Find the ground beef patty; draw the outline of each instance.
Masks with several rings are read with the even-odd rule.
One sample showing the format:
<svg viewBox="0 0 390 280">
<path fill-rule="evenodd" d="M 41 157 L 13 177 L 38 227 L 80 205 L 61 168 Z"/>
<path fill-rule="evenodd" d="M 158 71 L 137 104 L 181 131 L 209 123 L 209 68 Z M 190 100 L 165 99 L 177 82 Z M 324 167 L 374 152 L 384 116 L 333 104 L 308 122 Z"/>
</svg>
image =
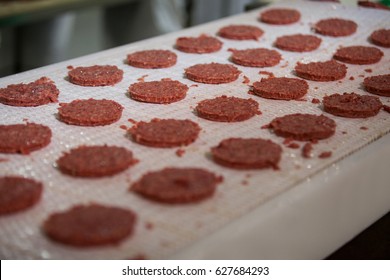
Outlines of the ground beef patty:
<svg viewBox="0 0 390 280">
<path fill-rule="evenodd" d="M 263 35 L 264 31 L 261 29 L 255 26 L 249 25 L 230 25 L 222 28 L 218 31 L 218 35 L 224 38 L 235 40 L 257 40 Z"/>
<path fill-rule="evenodd" d="M 237 80 L 241 72 L 234 66 L 230 64 L 210 63 L 206 64 L 198 64 L 185 69 L 185 73 L 187 78 L 196 82 L 204 83 L 209 84 L 215 84 L 228 83 Z"/>
<path fill-rule="evenodd" d="M 334 81 L 342 79 L 346 76 L 347 71 L 347 67 L 343 64 L 339 63 L 334 60 L 322 62 L 312 62 L 306 64 L 298 62 L 295 67 L 295 71 L 296 75 L 302 78 L 315 81 Z"/>
<path fill-rule="evenodd" d="M 17 176 L 5 176 L 0 178 L 0 215 L 9 214 L 28 209 L 37 203 L 40 199 L 42 194 L 43 188 L 43 184 L 34 180 Z"/>
<path fill-rule="evenodd" d="M 371 96 L 365 95 L 360 95 L 353 93 L 344 93 L 343 95 L 339 94 L 333 94 L 329 96 L 324 96 L 323 101 L 324 111 L 337 116 L 352 118 L 365 118 L 377 115 L 381 108 L 382 108 L 382 104 L 378 97 Z"/>
<path fill-rule="evenodd" d="M 171 103 L 179 101 L 185 98 L 186 94 L 188 91 L 188 86 L 177 81 L 166 79 L 162 79 L 161 81 L 141 82 L 132 84 L 129 88 L 129 94 L 132 99 L 143 102 L 163 104 L 164 103 Z"/>
<path fill-rule="evenodd" d="M 333 57 L 335 59 L 346 63 L 362 65 L 371 64 L 379 62 L 384 54 L 380 49 L 374 47 L 360 46 L 351 46 L 339 48 L 336 52 Z"/>
<path fill-rule="evenodd" d="M 123 77 L 123 71 L 116 66 L 106 65 L 93 65 L 95 66 L 83 67 L 79 67 L 75 68 L 68 72 L 69 80 L 71 83 L 83 86 L 102 86 L 113 85 L 121 81 Z"/>
<path fill-rule="evenodd" d="M 140 51 L 132 53 L 127 56 L 127 60 L 128 64 L 134 67 L 152 69 L 163 68 L 167 68 L 172 66 L 176 64 L 177 60 L 177 55 L 169 50 L 147 50 L 145 51 Z"/>
<path fill-rule="evenodd" d="M 328 19 L 320 20 L 315 24 L 314 28 L 317 33 L 328 36 L 337 37 L 343 36 L 347 36 L 351 35 L 356 32 L 357 28 L 357 24 L 353 21 L 339 18 L 330 18 Z"/>
<path fill-rule="evenodd" d="M 83 126 L 99 126 L 111 124 L 119 120 L 122 114 L 123 108 L 120 104 L 114 101 L 105 99 L 101 100 L 89 99 L 84 100 L 75 100 L 70 103 L 62 103 L 58 110 L 58 115 L 60 120 L 68 124 Z"/>
<path fill-rule="evenodd" d="M 278 169 L 278 164 L 281 158 L 282 148 L 277 144 L 269 140 L 258 138 L 250 138 L 246 139 L 240 138 L 230 138 L 222 141 L 215 147 L 211 148 L 211 153 L 214 161 L 219 164 L 225 166 L 238 169 L 256 169 L 271 168 Z"/>
<path fill-rule="evenodd" d="M 299 11 L 298 11 L 294 9 L 280 8 L 276 8 L 274 9 L 270 9 L 265 11 L 261 13 L 260 18 L 261 21 L 265 23 L 278 25 L 291 24 L 296 22 L 300 20 L 301 15 L 300 15 Z"/>
<path fill-rule="evenodd" d="M 15 153 L 28 154 L 33 151 L 38 150 L 46 146 L 50 143 L 51 139 L 52 133 L 50 128 L 44 125 L 32 123 L 28 123 L 26 124 L 0 125 L 0 153 Z"/>
<path fill-rule="evenodd" d="M 372 43 L 379 46 L 389 48 L 390 46 L 390 29 L 382 29 L 374 31 L 370 36 L 370 39 Z"/>
<path fill-rule="evenodd" d="M 295 140 L 302 141 L 318 140 L 328 138 L 332 136 L 335 132 L 336 127 L 336 123 L 331 119 L 323 115 L 302 114 L 298 113 L 275 118 L 270 124 L 269 127 L 273 130 L 276 135 L 287 138 L 291 138 Z"/>
<path fill-rule="evenodd" d="M 0 88 L 0 102 L 4 104 L 12 106 L 25 107 L 33 107 L 42 105 L 58 101 L 59 90 L 58 90 L 53 81 L 46 77 L 43 77 L 35 81 L 27 84 L 22 83 L 18 84 L 13 84 L 9 85 L 5 88 Z"/>
<path fill-rule="evenodd" d="M 259 82 L 255 82 L 251 92 L 261 97 L 269 99 L 288 100 L 298 99 L 303 97 L 308 91 L 309 87 L 306 81 L 299 79 L 295 78 L 277 77 L 263 79 Z"/>
<path fill-rule="evenodd" d="M 211 99 L 207 99 L 199 102 L 195 109 L 199 117 L 210 120 L 214 121 L 225 122 L 234 122 L 243 121 L 248 119 L 256 115 L 256 114 L 260 114 L 258 102 L 252 99 L 246 99 L 234 97 L 221 96 Z"/>
<path fill-rule="evenodd" d="M 390 8 L 387 6 L 383 4 L 379 3 L 372 2 L 368 1 L 358 1 L 358 6 L 364 7 L 367 8 L 373 8 L 377 9 L 390 10 Z"/>
<path fill-rule="evenodd" d="M 280 61 L 282 57 L 277 51 L 263 48 L 254 48 L 256 49 L 236 50 L 232 50 L 233 54 L 232 53 L 231 59 L 234 63 L 245 66 L 254 67 L 269 67 L 277 65 Z"/>
<path fill-rule="evenodd" d="M 132 234 L 136 220 L 136 214 L 129 210 L 117 207 L 98 205 L 100 204 L 92 204 L 88 205 L 77 205 L 65 211 L 51 214 L 43 225 L 43 229 L 46 235 L 53 240 L 68 245 L 79 247 L 84 247 L 117 244 Z"/>
<path fill-rule="evenodd" d="M 181 37 L 176 40 L 176 48 L 179 50 L 183 52 L 190 53 L 199 53 L 197 54 L 206 53 L 211 53 L 219 51 L 222 47 L 222 42 L 217 39 L 217 38 L 205 35 L 201 35 L 198 37 Z"/>
<path fill-rule="evenodd" d="M 274 44 L 277 48 L 287 51 L 298 52 L 309 52 L 317 49 L 320 45 L 322 41 L 322 39 L 312 35 L 299 34 L 296 34 L 292 35 L 285 35 L 277 38 Z"/>
<path fill-rule="evenodd" d="M 387 96 L 390 97 L 390 74 L 386 74 L 388 75 L 383 75 L 373 76 L 365 78 L 363 84 L 366 90 L 371 93 L 383 96 Z"/>
<path fill-rule="evenodd" d="M 188 145 L 196 140 L 201 129 L 198 124 L 190 120 L 162 119 L 153 119 L 149 122 L 139 122 L 130 129 L 129 132 L 135 142 L 144 145 L 154 147 L 161 147 L 166 148 L 184 146 Z"/>
<path fill-rule="evenodd" d="M 175 203 L 189 203 L 201 201 L 212 196 L 215 192 L 218 183 L 222 182 L 222 177 L 215 174 L 204 169 L 196 168 L 166 168 L 158 171 L 150 172 L 145 174 L 136 182 L 132 184 L 130 191 L 136 192 L 144 197 L 155 201 L 174 204 Z"/>
<path fill-rule="evenodd" d="M 65 152 L 57 161 L 58 168 L 62 173 L 77 177 L 101 177 L 114 175 L 123 171 L 138 162 L 133 156 L 132 152 L 122 147 L 110 146 L 104 145 L 102 146 L 81 146 L 72 149 L 68 152 Z"/>
</svg>

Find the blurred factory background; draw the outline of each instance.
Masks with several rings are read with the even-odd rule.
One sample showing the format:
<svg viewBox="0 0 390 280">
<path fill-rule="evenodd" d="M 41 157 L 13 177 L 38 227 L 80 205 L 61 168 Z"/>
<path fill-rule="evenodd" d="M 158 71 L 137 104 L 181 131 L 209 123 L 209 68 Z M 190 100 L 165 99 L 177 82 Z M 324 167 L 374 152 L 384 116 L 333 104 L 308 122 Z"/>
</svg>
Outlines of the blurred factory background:
<svg viewBox="0 0 390 280">
<path fill-rule="evenodd" d="M 254 2 L 250 0 L 111 0 L 56 0 L 0 1 L 0 77 L 65 60 L 162 34 L 244 11 L 247 4 Z M 42 5 L 42 9 L 34 9 L 29 13 L 18 13 L 17 9 L 23 11 L 23 6 L 40 6 L 40 2 L 53 2 L 47 5 Z M 58 6 L 52 3 L 58 1 Z M 15 15 L 11 15 L 13 9 Z"/>
<path fill-rule="evenodd" d="M 199 24 L 265 5 L 276 0 L 146 0 L 0 0 L 0 77 L 92 53 L 106 49 Z M 355 0 L 341 0 L 341 2 L 349 4 L 357 4 Z"/>
</svg>

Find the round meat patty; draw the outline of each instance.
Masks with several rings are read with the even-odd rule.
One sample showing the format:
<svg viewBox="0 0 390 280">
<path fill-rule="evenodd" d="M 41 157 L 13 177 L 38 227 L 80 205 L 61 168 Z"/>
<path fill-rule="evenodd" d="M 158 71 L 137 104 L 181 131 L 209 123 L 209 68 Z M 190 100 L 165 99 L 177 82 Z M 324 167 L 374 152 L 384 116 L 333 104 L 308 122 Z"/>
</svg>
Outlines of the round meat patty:
<svg viewBox="0 0 390 280">
<path fill-rule="evenodd" d="M 339 63 L 334 60 L 322 62 L 313 62 L 305 64 L 298 62 L 295 68 L 296 75 L 302 78 L 315 81 L 324 81 L 322 82 L 330 81 L 334 81 L 342 79 L 346 76 L 347 71 L 347 67 L 343 64 Z"/>
<path fill-rule="evenodd" d="M 132 235 L 136 219 L 136 214 L 129 210 L 117 207 L 98 205 L 100 204 L 91 204 L 89 205 L 77 205 L 66 211 L 55 213 L 50 215 L 43 225 L 43 229 L 46 235 L 53 240 L 68 245 L 79 247 L 83 247 L 107 245 L 115 245 Z"/>
<path fill-rule="evenodd" d="M 58 101 L 59 90 L 58 90 L 53 81 L 46 77 L 43 77 L 35 81 L 27 84 L 22 83 L 9 85 L 5 88 L 0 88 L 0 102 L 6 105 L 21 107 L 33 107 L 42 105 L 50 103 L 54 103 Z"/>
<path fill-rule="evenodd" d="M 41 197 L 43 189 L 43 184 L 34 180 L 17 176 L 5 176 L 0 178 L 0 215 L 8 214 L 13 213 L 20 211 L 25 210 L 37 204 Z"/>
<path fill-rule="evenodd" d="M 377 3 L 369 1 L 358 1 L 358 6 L 364 7 L 367 8 L 381 9 L 386 10 L 390 10 L 390 8 L 387 6 L 383 4 L 379 3 Z"/>
<path fill-rule="evenodd" d="M 277 144 L 269 140 L 258 138 L 250 138 L 246 139 L 240 138 L 230 138 L 222 141 L 215 147 L 211 148 L 211 153 L 214 161 L 219 164 L 228 167 L 239 169 L 256 169 L 271 168 L 278 169 L 278 164 L 281 158 L 282 148 Z"/>
<path fill-rule="evenodd" d="M 247 25 L 230 25 L 222 28 L 218 31 L 218 35 L 224 38 L 235 40 L 257 40 L 263 35 L 264 31 L 261 29 L 255 26 Z"/>
<path fill-rule="evenodd" d="M 314 28 L 317 33 L 328 36 L 336 37 L 347 36 L 351 35 L 356 32 L 357 28 L 357 24 L 353 21 L 339 18 L 331 18 L 327 19 L 321 20 L 315 24 Z"/>
<path fill-rule="evenodd" d="M 269 127 L 273 130 L 276 135 L 286 138 L 291 138 L 295 140 L 302 141 L 307 141 L 325 139 L 331 137 L 335 132 L 336 127 L 336 123 L 331 119 L 323 115 L 302 114 L 298 113 L 275 118 L 271 123 Z"/>
<path fill-rule="evenodd" d="M 365 78 L 363 84 L 366 90 L 367 91 L 374 94 L 390 97 L 390 74 L 386 74 L 388 75 L 383 75 L 373 76 Z"/>
<path fill-rule="evenodd" d="M 134 67 L 150 69 L 165 68 L 171 67 L 176 64 L 177 60 L 177 55 L 169 50 L 148 50 L 144 51 L 140 51 L 132 53 L 127 56 L 127 60 L 128 64 Z"/>
<path fill-rule="evenodd" d="M 370 39 L 372 43 L 379 46 L 389 48 L 390 46 L 390 29 L 382 29 L 374 31 L 370 36 Z"/>
<path fill-rule="evenodd" d="M 366 118 L 377 115 L 382 108 L 382 104 L 378 97 L 371 96 L 365 95 L 360 95 L 353 93 L 344 93 L 343 95 L 339 94 L 333 94 L 329 96 L 324 96 L 323 101 L 324 111 L 337 116 L 352 118 Z"/>
<path fill-rule="evenodd" d="M 210 63 L 206 64 L 198 64 L 190 67 L 185 70 L 186 77 L 191 80 L 197 82 L 209 84 L 215 84 L 228 83 L 237 80 L 241 72 L 234 66 L 230 64 Z"/>
<path fill-rule="evenodd" d="M 337 50 L 333 57 L 335 59 L 346 63 L 362 65 L 371 64 L 379 62 L 384 54 L 380 49 L 374 47 L 360 46 L 350 46 L 348 47 L 343 47 Z"/>
<path fill-rule="evenodd" d="M 322 39 L 312 35 L 299 34 L 296 34 L 292 35 L 285 35 L 277 38 L 274 44 L 277 48 L 287 51 L 298 52 L 308 52 L 316 50 L 320 45 L 322 41 Z"/>
<path fill-rule="evenodd" d="M 188 86 L 177 81 L 165 79 L 160 80 L 162 81 L 141 82 L 133 84 L 129 87 L 129 94 L 132 99 L 143 102 L 152 103 L 164 104 L 176 102 L 184 99 L 188 90 Z"/>
<path fill-rule="evenodd" d="M 211 53 L 219 51 L 222 47 L 222 42 L 217 39 L 217 38 L 205 35 L 201 35 L 198 37 L 181 37 L 176 40 L 176 48 L 181 51 L 183 52 L 190 53 L 196 53 L 200 54 L 205 53 Z"/>
<path fill-rule="evenodd" d="M 102 146 L 81 146 L 70 150 L 69 152 L 65 152 L 57 161 L 58 168 L 62 173 L 77 177 L 101 177 L 114 175 L 125 170 L 138 162 L 133 156 L 132 152 L 122 147 L 110 146 L 104 145 Z"/>
<path fill-rule="evenodd" d="M 0 125 L 0 153 L 15 153 L 28 154 L 33 151 L 38 150 L 46 146 L 50 143 L 52 134 L 51 130 L 48 126 L 32 123 L 28 123 L 26 124 Z"/>
<path fill-rule="evenodd" d="M 197 202 L 212 197 L 215 192 L 218 183 L 222 182 L 223 178 L 212 173 L 204 169 L 196 168 L 166 168 L 158 171 L 150 172 L 145 174 L 136 182 L 130 187 L 130 191 L 135 192 L 144 197 L 155 201 L 172 204 L 181 203 L 188 203 Z"/>
<path fill-rule="evenodd" d="M 201 129 L 198 124 L 190 120 L 162 119 L 153 119 L 149 122 L 139 122 L 129 130 L 129 132 L 135 142 L 146 146 L 166 148 L 184 146 L 188 145 L 195 141 L 197 138 Z"/>
<path fill-rule="evenodd" d="M 257 95 L 261 97 L 269 99 L 286 100 L 290 100 L 302 98 L 308 91 L 309 87 L 307 82 L 303 80 L 295 78 L 277 77 L 263 79 L 259 82 L 254 82 L 252 92 Z"/>
<path fill-rule="evenodd" d="M 108 125 L 114 123 L 120 119 L 122 114 L 123 108 L 120 104 L 114 101 L 105 99 L 101 100 L 89 99 L 84 100 L 75 100 L 70 103 L 63 103 L 58 109 L 58 115 L 60 120 L 65 123 L 73 125 L 86 126 L 99 126 Z"/>
<path fill-rule="evenodd" d="M 71 83 L 83 86 L 102 86 L 113 85 L 121 81 L 123 77 L 123 71 L 116 66 L 106 65 L 93 65 L 95 66 L 83 67 L 79 67 L 75 68 L 68 72 L 69 80 Z"/>
<path fill-rule="evenodd" d="M 232 61 L 237 64 L 245 66 L 254 67 L 269 67 L 277 65 L 280 61 L 282 57 L 277 51 L 263 48 L 257 48 L 255 49 L 237 50 L 233 50 L 233 53 L 231 57 Z"/>
<path fill-rule="evenodd" d="M 301 16 L 298 10 L 292 9 L 280 8 L 276 8 L 274 9 L 270 9 L 261 13 L 260 18 L 261 21 L 265 23 L 278 25 L 291 24 L 299 21 Z"/>
<path fill-rule="evenodd" d="M 257 114 L 260 114 L 258 102 L 252 99 L 245 99 L 234 97 L 221 96 L 211 99 L 207 99 L 199 102 L 195 109 L 199 117 L 210 120 L 214 121 L 223 122 L 234 122 L 243 121 L 251 118 Z"/>
</svg>

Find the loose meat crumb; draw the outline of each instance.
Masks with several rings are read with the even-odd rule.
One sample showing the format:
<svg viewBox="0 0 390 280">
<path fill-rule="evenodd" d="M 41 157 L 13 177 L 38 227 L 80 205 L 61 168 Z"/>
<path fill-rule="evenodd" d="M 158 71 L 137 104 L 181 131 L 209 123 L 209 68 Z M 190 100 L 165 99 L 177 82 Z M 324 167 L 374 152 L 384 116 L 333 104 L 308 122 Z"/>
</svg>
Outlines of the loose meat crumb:
<svg viewBox="0 0 390 280">
<path fill-rule="evenodd" d="M 141 76 L 141 77 L 136 80 L 140 82 L 145 82 L 145 78 L 149 76 L 148 75 L 145 75 Z"/>
<path fill-rule="evenodd" d="M 175 153 L 178 157 L 182 157 L 185 153 L 185 150 L 183 149 L 177 149 Z"/>
<path fill-rule="evenodd" d="M 332 152 L 330 151 L 327 151 L 320 153 L 318 157 L 322 159 L 331 157 L 332 156 Z"/>
<path fill-rule="evenodd" d="M 271 72 L 267 71 L 259 71 L 259 74 L 262 75 L 267 75 L 269 79 L 270 78 L 273 78 L 274 76 L 275 75 Z"/>
<path fill-rule="evenodd" d="M 288 148 L 295 149 L 299 149 L 300 147 L 300 145 L 294 142 L 295 143 L 291 143 L 287 145 Z"/>
<path fill-rule="evenodd" d="M 311 142 L 307 143 L 303 146 L 302 151 L 302 156 L 305 158 L 311 158 L 312 156 L 312 151 L 313 147 Z"/>
<path fill-rule="evenodd" d="M 320 100 L 316 98 L 313 98 L 311 102 L 314 104 L 319 104 L 320 102 Z"/>
<path fill-rule="evenodd" d="M 129 122 L 133 124 L 137 124 L 138 122 L 136 120 L 129 118 L 128 121 Z"/>
</svg>

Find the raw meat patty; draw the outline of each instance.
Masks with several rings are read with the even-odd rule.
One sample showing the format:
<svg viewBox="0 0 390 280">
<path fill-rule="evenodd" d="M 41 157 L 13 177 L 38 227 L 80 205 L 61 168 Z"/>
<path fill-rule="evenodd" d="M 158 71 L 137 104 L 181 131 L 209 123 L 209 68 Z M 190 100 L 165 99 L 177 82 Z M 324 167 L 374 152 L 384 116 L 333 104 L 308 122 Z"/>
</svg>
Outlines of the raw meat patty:
<svg viewBox="0 0 390 280">
<path fill-rule="evenodd" d="M 301 15 L 300 15 L 299 11 L 298 11 L 294 9 L 280 8 L 276 8 L 274 9 L 270 9 L 266 11 L 261 13 L 260 18 L 261 21 L 269 24 L 282 25 L 287 24 L 291 24 L 296 22 L 300 20 Z"/>
<path fill-rule="evenodd" d="M 123 71 L 118 68 L 119 67 L 108 65 L 93 65 L 95 66 L 83 67 L 77 67 L 68 72 L 69 80 L 71 83 L 83 86 L 102 86 L 113 85 L 121 81 L 123 77 Z"/>
<path fill-rule="evenodd" d="M 389 48 L 390 46 L 390 29 L 382 29 L 374 31 L 370 36 L 370 39 L 372 43 L 379 46 Z"/>
<path fill-rule="evenodd" d="M 28 209 L 38 203 L 41 197 L 43 189 L 43 184 L 34 180 L 18 176 L 5 176 L 0 178 L 0 215 L 8 214 L 17 212 Z"/>
<path fill-rule="evenodd" d="M 342 79 L 346 76 L 347 71 L 347 67 L 343 64 L 337 62 L 333 60 L 322 62 L 313 62 L 305 64 L 298 62 L 295 67 L 295 71 L 298 76 L 305 79 L 316 81 L 324 81 L 322 82 L 330 81 L 334 81 Z"/>
<path fill-rule="evenodd" d="M 52 133 L 50 128 L 44 125 L 32 123 L 28 123 L 26 124 L 0 125 L 0 153 L 15 153 L 28 154 L 33 151 L 38 150 L 46 146 L 50 143 L 51 139 Z"/>
<path fill-rule="evenodd" d="M 133 156 L 132 152 L 122 147 L 110 146 L 104 145 L 102 146 L 80 146 L 64 153 L 57 161 L 58 167 L 62 173 L 77 177 L 98 177 L 111 176 L 121 172 L 138 162 Z"/>
<path fill-rule="evenodd" d="M 298 52 L 308 52 L 316 50 L 320 45 L 322 41 L 323 40 L 317 37 L 317 36 L 301 34 L 296 34 L 292 35 L 285 35 L 277 38 L 277 39 L 274 44 L 277 48 L 287 51 Z"/>
<path fill-rule="evenodd" d="M 143 102 L 152 103 L 156 103 L 160 104 L 177 102 L 185 98 L 186 94 L 188 91 L 188 86 L 177 81 L 166 79 L 162 79 L 161 81 L 141 82 L 133 84 L 129 87 L 129 94 L 132 99 Z"/>
<path fill-rule="evenodd" d="M 257 40 L 263 35 L 264 31 L 261 29 L 255 26 L 247 25 L 230 25 L 222 28 L 218 31 L 218 35 L 224 38 L 235 40 Z"/>
<path fill-rule="evenodd" d="M 98 205 L 100 204 L 91 204 L 89 205 L 77 205 L 63 212 L 54 213 L 50 215 L 43 225 L 43 229 L 45 233 L 50 239 L 68 245 L 79 247 L 85 247 L 117 244 L 133 234 L 134 227 L 136 220 L 136 214 L 130 210 L 117 207 Z"/>
<path fill-rule="evenodd" d="M 140 144 L 153 147 L 162 147 L 167 148 L 184 146 L 188 145 L 196 140 L 201 129 L 198 124 L 192 121 L 188 120 L 164 119 L 154 119 L 149 122 L 140 122 L 133 126 L 129 131 L 134 141 Z"/>
<path fill-rule="evenodd" d="M 251 99 L 245 99 L 234 97 L 221 96 L 211 99 L 204 100 L 198 103 L 197 107 L 195 109 L 199 117 L 210 120 L 214 121 L 225 122 L 232 122 L 243 121 L 248 119 L 260 113 L 259 109 L 259 104 L 255 100 Z"/>
<path fill-rule="evenodd" d="M 278 164 L 281 158 L 282 148 L 277 144 L 269 140 L 258 138 L 230 138 L 222 141 L 215 147 L 210 150 L 214 161 L 219 164 L 225 166 L 238 169 L 256 169 L 271 168 L 278 169 Z"/>
<path fill-rule="evenodd" d="M 222 178 L 207 170 L 198 168 L 166 168 L 158 171 L 150 172 L 145 174 L 136 182 L 131 186 L 130 191 L 135 192 L 148 199 L 160 202 L 173 204 L 180 203 L 188 203 L 197 202 L 212 197 L 215 192 L 218 183 L 222 182 Z"/>
<path fill-rule="evenodd" d="M 365 118 L 377 115 L 382 108 L 382 104 L 378 97 L 371 96 L 365 95 L 360 95 L 353 93 L 344 93 L 343 95 L 339 94 L 333 94 L 329 96 L 325 96 L 323 100 L 324 111 L 337 116 L 352 118 Z"/>
<path fill-rule="evenodd" d="M 306 81 L 299 79 L 295 78 L 277 77 L 263 79 L 259 82 L 255 82 L 253 85 L 253 89 L 252 92 L 257 95 L 261 97 L 271 99 L 286 100 L 290 100 L 302 98 L 308 91 L 309 87 Z"/>
<path fill-rule="evenodd" d="M 331 137 L 335 132 L 336 127 L 336 123 L 331 119 L 323 115 L 302 114 L 298 113 L 275 118 L 270 124 L 270 128 L 273 129 L 274 133 L 279 136 L 287 138 L 291 138 L 295 140 L 301 141 L 305 141 L 325 139 Z"/>
<path fill-rule="evenodd" d="M 202 35 L 198 37 L 181 37 L 176 40 L 176 48 L 181 51 L 183 52 L 190 53 L 196 53 L 200 54 L 205 53 L 211 53 L 219 51 L 222 47 L 222 42 L 217 39 L 217 38 L 205 35 Z"/>
<path fill-rule="evenodd" d="M 123 108 L 120 104 L 114 101 L 105 99 L 101 100 L 89 99 L 84 100 L 75 100 L 70 103 L 61 104 L 58 110 L 58 115 L 60 120 L 68 124 L 83 126 L 101 126 L 111 124 L 119 120 L 122 114 Z"/>
<path fill-rule="evenodd" d="M 280 54 L 277 51 L 263 48 L 255 48 L 257 49 L 234 50 L 232 50 L 233 52 L 231 59 L 234 63 L 245 66 L 254 67 L 269 67 L 274 66 L 278 64 L 282 58 Z"/>
<path fill-rule="evenodd" d="M 58 101 L 59 90 L 58 90 L 53 81 L 46 77 L 43 77 L 35 81 L 27 84 L 22 83 L 9 85 L 5 88 L 0 88 L 0 102 L 6 105 L 21 107 L 33 107 L 43 105 L 50 103 L 54 103 Z"/>
<path fill-rule="evenodd" d="M 390 74 L 386 74 L 388 75 L 383 75 L 373 76 L 365 78 L 363 84 L 366 90 L 371 93 L 383 96 L 387 96 L 390 97 Z"/>
<path fill-rule="evenodd" d="M 240 72 L 236 67 L 230 64 L 209 63 L 207 64 L 198 64 L 185 69 L 185 73 L 187 78 L 196 82 L 204 83 L 209 84 L 216 84 L 227 83 L 232 82 L 238 79 Z"/>
<path fill-rule="evenodd" d="M 346 63 L 362 65 L 371 64 L 379 62 L 384 54 L 382 51 L 377 48 L 373 47 L 361 46 L 351 46 L 347 47 L 343 47 L 337 50 L 333 57 L 335 59 Z"/>
<path fill-rule="evenodd" d="M 327 19 L 321 20 L 315 24 L 314 28 L 317 33 L 328 36 L 336 37 L 347 36 L 351 35 L 355 33 L 357 29 L 357 25 L 354 21 L 338 18 L 331 18 Z"/>
<path fill-rule="evenodd" d="M 140 51 L 132 53 L 127 56 L 127 60 L 128 64 L 134 67 L 151 69 L 166 68 L 170 67 L 176 64 L 177 60 L 177 55 L 169 50 L 148 50 L 144 51 Z"/>
</svg>

